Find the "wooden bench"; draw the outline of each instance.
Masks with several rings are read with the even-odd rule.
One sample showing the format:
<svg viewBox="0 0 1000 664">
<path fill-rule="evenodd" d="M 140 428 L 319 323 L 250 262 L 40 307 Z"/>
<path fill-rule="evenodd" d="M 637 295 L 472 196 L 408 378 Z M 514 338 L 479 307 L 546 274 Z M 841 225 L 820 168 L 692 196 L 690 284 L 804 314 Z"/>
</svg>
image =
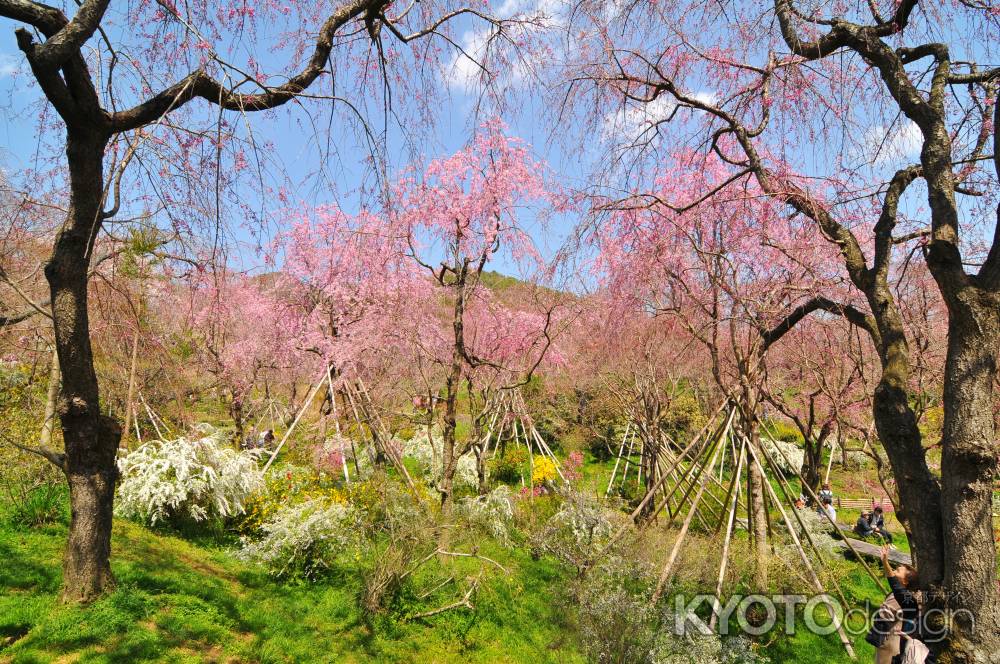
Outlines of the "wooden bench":
<svg viewBox="0 0 1000 664">
<path fill-rule="evenodd" d="M 889 513 L 894 511 L 894 507 L 891 501 L 887 497 L 883 497 L 879 503 L 875 497 L 863 498 L 842 498 L 838 497 L 834 499 L 838 510 L 842 508 L 851 509 L 858 509 L 864 511 L 871 511 L 876 505 L 881 505 L 884 512 Z"/>
<path fill-rule="evenodd" d="M 834 546 L 839 549 L 842 549 L 850 553 L 850 549 L 847 540 L 859 554 L 877 559 L 881 559 L 881 546 L 860 540 L 845 537 L 844 540 L 834 540 Z M 890 561 L 896 564 L 903 564 L 912 565 L 912 559 L 910 555 L 896 549 L 890 549 L 888 557 Z"/>
</svg>

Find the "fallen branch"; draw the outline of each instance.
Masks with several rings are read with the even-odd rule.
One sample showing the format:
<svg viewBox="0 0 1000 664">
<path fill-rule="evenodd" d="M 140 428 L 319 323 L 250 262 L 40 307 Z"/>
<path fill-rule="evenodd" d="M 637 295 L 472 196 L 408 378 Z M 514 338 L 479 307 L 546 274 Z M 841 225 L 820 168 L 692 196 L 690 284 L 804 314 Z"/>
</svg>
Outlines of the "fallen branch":
<svg viewBox="0 0 1000 664">
<path fill-rule="evenodd" d="M 479 559 L 491 563 L 506 574 L 511 574 L 508 570 L 496 561 L 487 557 L 478 554 L 478 551 L 473 551 L 472 553 L 454 552 L 445 551 L 439 548 L 436 553 L 441 555 L 457 557 L 469 557 Z"/>
<path fill-rule="evenodd" d="M 465 607 L 471 610 L 476 609 L 470 600 L 478 585 L 480 577 L 476 577 L 463 597 L 459 600 L 450 604 L 428 611 L 414 615 L 411 619 L 418 619 L 430 617 L 453 609 Z"/>
<path fill-rule="evenodd" d="M 454 576 L 449 576 L 449 577 L 436 586 L 429 590 L 419 595 L 417 599 L 421 600 L 425 599 L 448 584 L 454 581 Z"/>
</svg>

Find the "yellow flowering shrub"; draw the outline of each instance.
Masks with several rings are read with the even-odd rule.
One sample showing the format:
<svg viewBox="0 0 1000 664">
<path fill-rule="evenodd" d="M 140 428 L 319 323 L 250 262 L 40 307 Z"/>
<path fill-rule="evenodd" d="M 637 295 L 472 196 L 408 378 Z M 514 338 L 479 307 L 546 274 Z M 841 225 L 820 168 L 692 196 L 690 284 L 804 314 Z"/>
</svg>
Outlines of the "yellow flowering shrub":
<svg viewBox="0 0 1000 664">
<path fill-rule="evenodd" d="M 546 456 L 533 455 L 532 460 L 533 467 L 532 472 L 532 486 L 539 486 L 556 479 L 557 473 L 554 462 Z"/>
<path fill-rule="evenodd" d="M 263 524 L 272 519 L 277 511 L 283 507 L 317 498 L 335 504 L 346 505 L 350 502 L 347 490 L 319 482 L 315 474 L 302 467 L 286 466 L 275 470 L 267 475 L 264 488 L 245 502 L 245 513 L 236 528 L 241 535 L 249 536 L 259 532 Z"/>
</svg>

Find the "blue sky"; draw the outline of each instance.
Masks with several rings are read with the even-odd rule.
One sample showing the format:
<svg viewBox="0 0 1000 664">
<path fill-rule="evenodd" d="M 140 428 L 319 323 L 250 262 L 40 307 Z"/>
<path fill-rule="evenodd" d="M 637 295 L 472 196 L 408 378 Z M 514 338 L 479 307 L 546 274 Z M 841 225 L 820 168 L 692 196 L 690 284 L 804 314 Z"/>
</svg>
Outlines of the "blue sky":
<svg viewBox="0 0 1000 664">
<path fill-rule="evenodd" d="M 272 114 L 253 117 L 252 126 L 257 141 L 274 143 L 278 177 L 286 178 L 291 186 L 289 201 L 307 206 L 334 202 L 351 211 L 361 205 L 360 189 L 373 183 L 367 150 L 355 126 L 331 132 L 330 139 L 337 152 L 325 165 L 313 129 L 304 113 L 288 105 Z M 531 143 L 567 188 L 583 188 L 602 155 L 607 141 L 636 135 L 673 110 L 665 97 L 643 108 L 624 108 L 610 112 L 594 130 L 597 135 L 583 138 L 581 149 L 570 151 L 562 139 L 568 128 L 553 129 L 550 124 L 552 97 L 538 94 L 518 94 L 516 105 L 505 109 L 503 116 L 512 133 Z M 13 171 L 29 165 L 37 147 L 34 110 L 28 105 L 38 97 L 14 42 L 13 24 L 0 19 L 0 106 L 7 116 L 0 126 L 0 166 Z M 473 114 L 479 94 L 468 78 L 477 67 L 453 51 L 446 58 L 444 93 L 437 104 L 435 125 L 415 156 L 423 160 L 452 153 L 467 141 L 477 122 Z M 909 122 L 891 126 L 874 125 L 865 141 L 880 145 L 886 139 L 886 147 L 877 164 L 886 177 L 896 164 L 916 160 L 920 137 Z M 563 28 L 558 19 L 560 0 L 500 0 L 492 4 L 495 15 L 504 16 L 538 10 L 556 17 L 549 23 L 556 32 Z M 482 48 L 485 32 L 483 23 L 462 17 L 455 25 L 454 36 L 465 50 L 474 55 Z M 536 229 L 533 235 L 544 253 L 550 254 L 562 244 L 576 218 L 560 217 L 546 232 Z M 397 125 L 388 123 L 390 176 L 410 160 L 406 142 Z M 234 254 L 245 268 L 259 262 L 248 234 L 232 223 L 237 250 Z M 802 146 L 798 157 L 820 170 L 831 146 Z M 529 72 L 515 65 L 503 74 L 512 86 L 524 89 L 536 85 Z M 285 61 L 281 54 L 259 49 L 251 53 L 268 71 L 280 71 Z M 277 223 L 270 230 L 280 227 L 279 206 L 260 201 L 252 187 L 239 190 L 256 207 L 268 208 Z M 506 273 L 517 274 L 517 266 L 500 256 L 492 267 Z M 368 119 L 380 127 L 383 118 L 377 108 Z M 692 89 L 695 94 L 711 96 L 711 82 L 705 82 L 705 90 Z M 924 205 L 915 194 L 908 202 L 915 210 Z M 248 50 L 241 42 L 233 47 L 233 54 Z M 325 167 L 327 177 L 316 177 L 316 170 Z M 670 131 L 683 136 L 683 128 L 677 127 Z M 268 44 L 268 35 L 262 35 L 260 41 Z M 569 118 L 568 126 L 580 118 Z M 526 213 L 529 226 L 533 217 Z"/>
<path fill-rule="evenodd" d="M 335 203 L 350 211 L 362 204 L 360 189 L 374 185 L 373 172 L 367 160 L 370 154 L 356 123 L 330 132 L 329 140 L 335 151 L 324 164 L 322 158 L 327 138 L 321 131 L 318 139 L 306 114 L 290 105 L 270 114 L 253 116 L 251 127 L 257 142 L 274 144 L 275 153 L 270 155 L 278 165 L 278 178 L 286 178 L 290 185 L 289 202 L 306 206 Z M 0 18 L 0 108 L 6 117 L 0 124 L 0 167 L 12 172 L 29 167 L 38 149 L 35 105 L 39 92 L 14 41 L 13 23 Z M 469 139 L 478 119 L 474 114 L 480 91 L 473 78 L 477 67 L 454 51 L 446 57 L 448 66 L 436 121 L 427 141 L 422 141 L 416 158 L 426 160 L 456 151 Z M 559 181 L 570 186 L 581 186 L 585 169 L 579 159 L 564 159 L 562 150 L 549 141 L 548 130 L 537 120 L 540 114 L 530 107 L 539 100 L 531 99 L 514 112 L 503 113 L 511 133 L 534 145 L 537 156 L 549 163 Z M 543 254 L 550 255 L 560 247 L 574 220 L 563 216 L 543 231 L 535 227 L 532 234 Z M 398 126 L 389 121 L 387 141 L 391 174 L 409 163 L 412 155 Z M 474 56 L 483 31 L 481 22 L 461 18 L 454 31 L 463 47 Z M 249 234 L 230 223 L 238 249 L 233 253 L 245 268 L 260 263 Z M 282 71 L 285 58 L 261 49 L 252 53 L 265 70 Z M 491 269 L 515 275 L 519 269 L 506 256 L 498 256 Z M 276 213 L 281 205 L 262 203 L 251 186 L 241 190 L 241 194 Z M 520 8 L 520 0 L 507 0 L 497 10 L 505 16 Z M 379 130 L 384 119 L 380 111 L 368 115 L 368 120 Z M 523 216 L 529 229 L 533 226 L 534 215 L 528 209 Z M 281 227 L 278 216 L 271 232 Z M 316 175 L 322 167 L 325 176 Z M 320 121 L 327 119 L 316 113 Z"/>
</svg>

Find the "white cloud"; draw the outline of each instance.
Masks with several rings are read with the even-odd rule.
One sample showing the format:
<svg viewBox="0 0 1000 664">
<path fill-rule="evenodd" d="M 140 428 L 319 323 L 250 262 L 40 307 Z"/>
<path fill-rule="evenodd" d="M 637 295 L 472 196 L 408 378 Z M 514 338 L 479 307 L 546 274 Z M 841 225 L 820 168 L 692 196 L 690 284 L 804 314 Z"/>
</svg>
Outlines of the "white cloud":
<svg viewBox="0 0 1000 664">
<path fill-rule="evenodd" d="M 701 91 L 693 94 L 692 97 L 696 100 L 708 105 L 714 105 L 718 103 L 719 99 L 717 93 L 710 91 Z"/>
<path fill-rule="evenodd" d="M 637 143 L 653 140 L 655 136 L 655 124 L 667 120 L 676 107 L 673 98 L 667 95 L 661 95 L 647 103 L 632 103 L 608 114 L 603 119 L 601 131 L 602 139 L 615 141 L 620 140 L 630 143 Z"/>
<path fill-rule="evenodd" d="M 656 125 L 669 119 L 678 106 L 674 98 L 666 94 L 661 94 L 650 102 L 642 103 L 629 102 L 626 106 L 607 114 L 602 121 L 601 135 L 603 139 L 628 145 L 642 145 L 648 142 L 655 144 L 658 140 Z M 718 96 L 709 91 L 699 91 L 690 96 L 706 104 L 717 104 Z M 675 117 L 677 122 L 688 120 L 696 109 L 684 108 L 683 115 Z"/>
<path fill-rule="evenodd" d="M 907 120 L 888 127 L 884 125 L 874 125 L 865 131 L 856 157 L 864 161 L 877 165 L 907 161 L 915 161 L 919 155 L 923 141 L 921 130 L 911 121 Z"/>
<path fill-rule="evenodd" d="M 21 59 L 12 55 L 4 53 L 0 53 L 0 79 L 16 75 L 20 70 Z"/>
<path fill-rule="evenodd" d="M 464 53 L 456 53 L 446 73 L 447 85 L 467 93 L 475 91 L 484 73 L 482 67 L 490 49 L 510 47 L 505 37 L 496 43 L 489 43 L 495 32 L 491 25 L 464 32 L 459 42 Z M 565 0 L 505 0 L 489 12 L 491 16 L 501 19 L 511 19 L 515 18 L 531 21 L 531 25 L 523 25 L 522 30 L 546 30 L 562 26 L 569 3 Z M 509 83 L 517 84 L 525 80 L 534 64 L 530 59 L 535 55 L 527 51 L 519 51 L 506 74 Z M 514 37 L 508 27 L 507 38 Z"/>
</svg>

